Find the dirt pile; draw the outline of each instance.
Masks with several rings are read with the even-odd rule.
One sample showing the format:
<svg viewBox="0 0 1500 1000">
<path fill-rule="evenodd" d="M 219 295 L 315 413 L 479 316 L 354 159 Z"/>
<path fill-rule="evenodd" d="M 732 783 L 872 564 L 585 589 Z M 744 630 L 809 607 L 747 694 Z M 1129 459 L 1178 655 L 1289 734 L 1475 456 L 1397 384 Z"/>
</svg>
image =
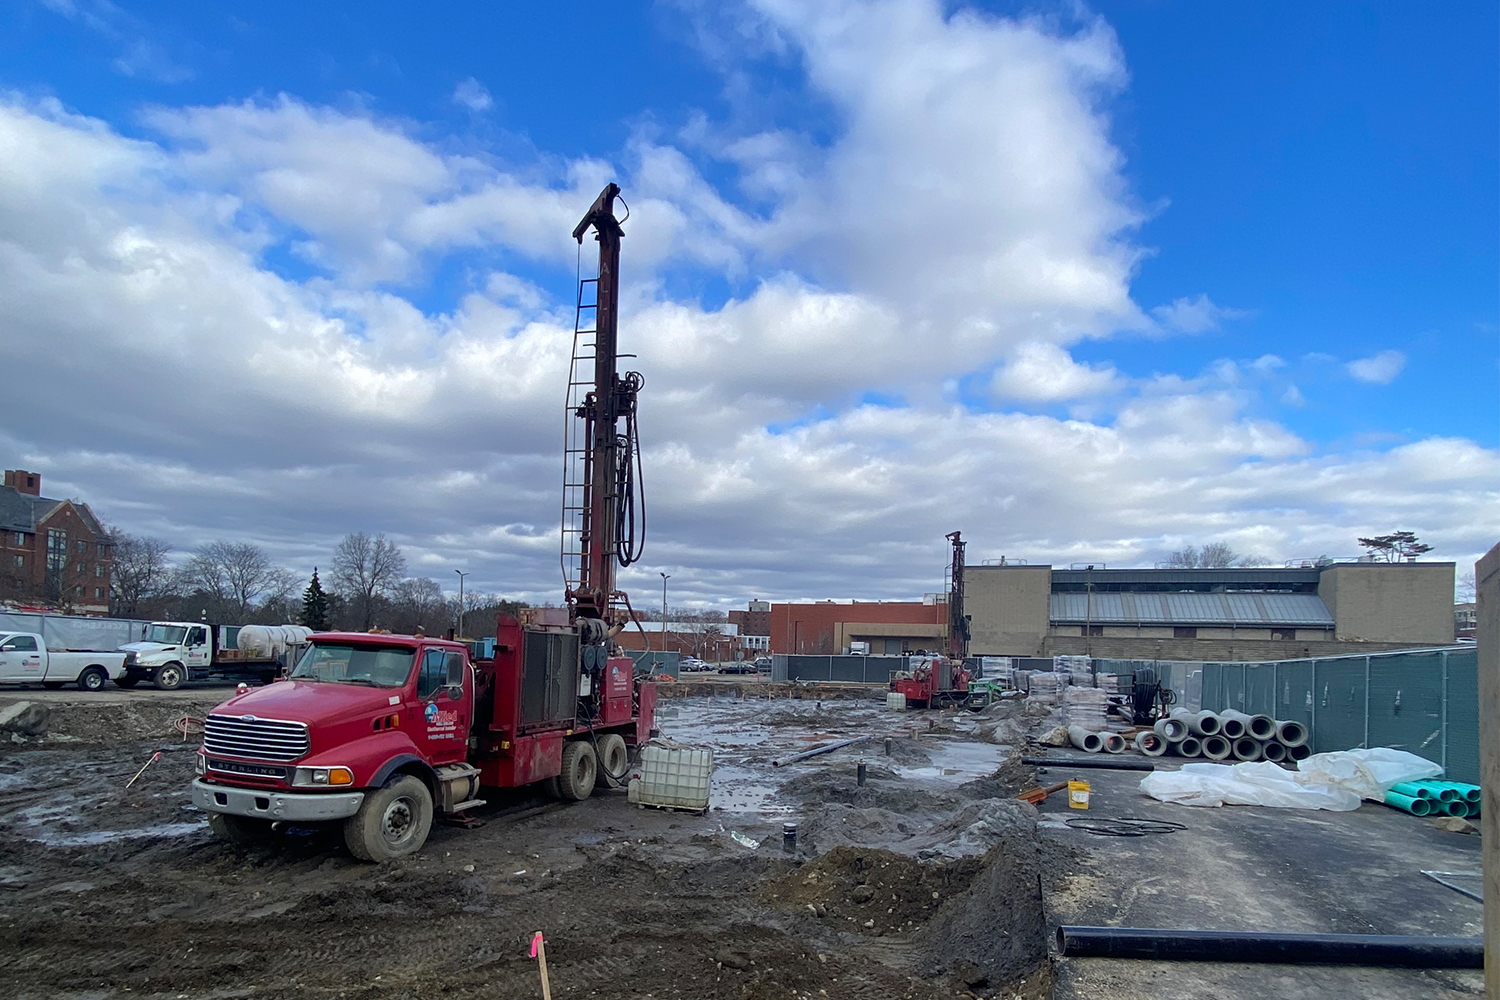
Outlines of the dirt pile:
<svg viewBox="0 0 1500 1000">
<path fill-rule="evenodd" d="M 922 862 L 890 851 L 841 845 L 763 888 L 761 900 L 785 907 L 822 907 L 818 915 L 849 923 L 864 934 L 876 936 L 907 931 L 933 917 L 945 902 L 963 894 L 984 864 L 979 858 Z"/>
</svg>

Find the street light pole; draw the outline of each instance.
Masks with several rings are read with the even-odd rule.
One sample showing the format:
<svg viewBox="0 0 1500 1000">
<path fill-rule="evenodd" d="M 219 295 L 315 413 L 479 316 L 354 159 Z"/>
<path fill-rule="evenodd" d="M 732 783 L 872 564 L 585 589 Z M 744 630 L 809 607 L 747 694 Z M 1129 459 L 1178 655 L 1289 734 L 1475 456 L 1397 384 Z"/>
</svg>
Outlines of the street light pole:
<svg viewBox="0 0 1500 1000">
<path fill-rule="evenodd" d="M 667 588 L 667 581 L 671 576 L 663 571 L 659 573 L 662 578 L 663 584 L 662 623 L 662 651 L 664 654 L 667 650 L 667 623 L 668 619 Z"/>
<path fill-rule="evenodd" d="M 464 591 L 464 585 L 465 577 L 470 573 L 455 569 L 454 572 L 460 577 L 460 585 L 459 606 L 457 618 L 457 637 L 461 639 L 464 634 L 464 614 L 465 610 Z"/>
</svg>

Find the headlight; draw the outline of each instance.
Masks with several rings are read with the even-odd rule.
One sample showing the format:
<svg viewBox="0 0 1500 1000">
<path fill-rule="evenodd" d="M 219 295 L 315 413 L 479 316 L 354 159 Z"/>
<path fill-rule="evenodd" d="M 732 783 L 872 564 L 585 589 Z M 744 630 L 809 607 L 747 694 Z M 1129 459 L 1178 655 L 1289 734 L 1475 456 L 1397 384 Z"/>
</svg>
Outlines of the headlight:
<svg viewBox="0 0 1500 1000">
<path fill-rule="evenodd" d="M 201 776 L 207 774 L 206 756 L 200 751 L 196 756 L 195 767 L 196 773 Z"/>
<path fill-rule="evenodd" d="M 352 772 L 346 767 L 299 767 L 295 768 L 292 782 L 293 786 L 336 786 L 352 784 Z"/>
</svg>

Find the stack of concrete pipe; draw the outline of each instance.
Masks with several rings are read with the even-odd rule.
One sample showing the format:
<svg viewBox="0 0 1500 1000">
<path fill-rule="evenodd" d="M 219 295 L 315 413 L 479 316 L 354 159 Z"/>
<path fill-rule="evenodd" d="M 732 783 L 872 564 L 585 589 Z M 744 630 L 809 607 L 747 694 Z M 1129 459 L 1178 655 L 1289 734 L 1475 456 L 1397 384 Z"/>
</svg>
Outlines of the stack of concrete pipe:
<svg viewBox="0 0 1500 1000">
<path fill-rule="evenodd" d="M 1208 711 L 1193 712 L 1178 707 L 1156 722 L 1153 730 L 1137 735 L 1136 746 L 1149 756 L 1158 756 L 1168 753 L 1184 757 L 1201 757 L 1214 761 L 1254 761 L 1262 759 L 1278 763 L 1298 762 L 1311 754 L 1306 726 L 1293 720 L 1278 721 L 1267 715 L 1249 715 L 1232 710 L 1216 713 Z"/>
<path fill-rule="evenodd" d="M 1069 739 L 1073 746 L 1091 753 L 1104 752 L 1117 754 L 1124 752 L 1128 745 L 1124 737 L 1118 733 L 1106 731 L 1094 732 L 1082 726 L 1072 725 L 1068 727 Z"/>
</svg>

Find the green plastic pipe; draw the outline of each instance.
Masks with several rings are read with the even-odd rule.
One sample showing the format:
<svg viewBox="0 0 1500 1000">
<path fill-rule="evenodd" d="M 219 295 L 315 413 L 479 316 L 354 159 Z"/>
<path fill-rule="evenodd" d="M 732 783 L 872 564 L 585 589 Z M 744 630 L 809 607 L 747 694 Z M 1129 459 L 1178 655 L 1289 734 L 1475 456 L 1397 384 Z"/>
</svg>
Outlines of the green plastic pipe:
<svg viewBox="0 0 1500 1000">
<path fill-rule="evenodd" d="M 1431 812 L 1434 804 L 1431 800 L 1404 794 L 1392 790 L 1386 794 L 1384 802 L 1389 805 L 1417 816 L 1428 816 Z"/>
<path fill-rule="evenodd" d="M 1422 782 L 1402 782 L 1391 787 L 1391 792 L 1406 796 L 1425 799 L 1435 797 L 1433 792 Z"/>
</svg>

